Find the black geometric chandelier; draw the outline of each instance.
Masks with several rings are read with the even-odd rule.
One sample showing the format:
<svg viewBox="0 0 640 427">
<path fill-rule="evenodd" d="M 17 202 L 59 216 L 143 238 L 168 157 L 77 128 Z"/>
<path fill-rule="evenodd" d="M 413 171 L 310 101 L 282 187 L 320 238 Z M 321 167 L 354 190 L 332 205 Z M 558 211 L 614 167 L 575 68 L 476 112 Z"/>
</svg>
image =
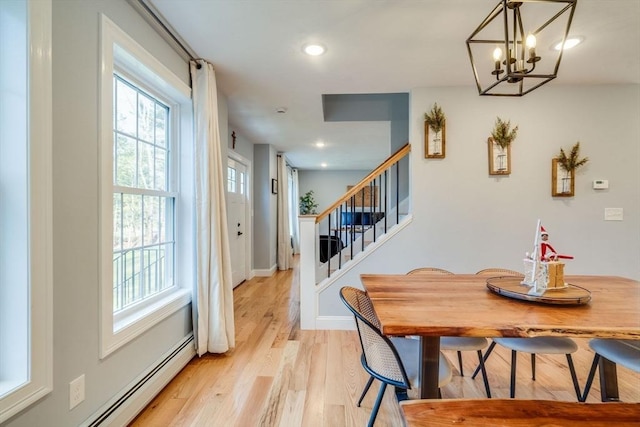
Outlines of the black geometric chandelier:
<svg viewBox="0 0 640 427">
<path fill-rule="evenodd" d="M 552 47 L 556 45 L 563 46 L 569 32 L 577 0 L 522 0 L 518 1 L 502 0 L 482 22 L 466 41 L 467 47 L 479 94 L 491 96 L 522 96 L 556 78 L 562 55 L 562 48 L 557 50 Z"/>
</svg>

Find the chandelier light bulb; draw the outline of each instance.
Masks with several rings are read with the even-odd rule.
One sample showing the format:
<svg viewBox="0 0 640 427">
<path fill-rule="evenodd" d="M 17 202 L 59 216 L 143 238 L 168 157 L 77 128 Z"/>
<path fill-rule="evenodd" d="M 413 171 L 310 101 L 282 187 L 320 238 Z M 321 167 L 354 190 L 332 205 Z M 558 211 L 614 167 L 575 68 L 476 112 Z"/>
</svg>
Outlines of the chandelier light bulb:
<svg viewBox="0 0 640 427">
<path fill-rule="evenodd" d="M 494 51 L 493 52 L 493 57 L 494 61 L 500 61 L 502 57 L 502 51 L 500 47 L 496 47 Z"/>
<path fill-rule="evenodd" d="M 531 49 L 536 47 L 536 38 L 533 34 L 529 34 L 526 39 L 526 46 Z"/>
</svg>

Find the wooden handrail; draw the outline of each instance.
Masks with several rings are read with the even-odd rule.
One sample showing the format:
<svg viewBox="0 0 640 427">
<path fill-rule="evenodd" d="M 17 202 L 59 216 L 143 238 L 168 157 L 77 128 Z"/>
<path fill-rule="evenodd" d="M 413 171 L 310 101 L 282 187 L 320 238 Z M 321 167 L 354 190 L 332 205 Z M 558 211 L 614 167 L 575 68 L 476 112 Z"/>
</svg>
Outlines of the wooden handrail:
<svg viewBox="0 0 640 427">
<path fill-rule="evenodd" d="M 375 169 L 349 190 L 335 202 L 324 211 L 316 217 L 316 223 L 318 223 L 327 216 L 335 209 L 350 198 L 355 195 L 366 186 L 369 185 L 370 181 L 379 175 L 408 154 L 411 150 L 411 144 L 407 143 L 383 162 Z"/>
</svg>

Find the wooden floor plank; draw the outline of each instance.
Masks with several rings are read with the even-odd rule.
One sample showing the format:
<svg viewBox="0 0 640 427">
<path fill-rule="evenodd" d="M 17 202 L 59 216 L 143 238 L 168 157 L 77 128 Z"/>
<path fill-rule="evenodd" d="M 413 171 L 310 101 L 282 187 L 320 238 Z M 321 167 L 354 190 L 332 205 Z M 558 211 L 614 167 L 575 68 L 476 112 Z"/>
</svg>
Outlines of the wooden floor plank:
<svg viewBox="0 0 640 427">
<path fill-rule="evenodd" d="M 285 427 L 298 426 L 302 425 L 305 398 L 307 393 L 303 390 L 288 390 L 282 415 L 279 421 L 278 427 Z"/>
<path fill-rule="evenodd" d="M 273 385 L 269 393 L 262 411 L 259 424 L 261 426 L 278 426 L 284 410 L 287 396 L 292 382 L 293 372 L 293 368 L 299 349 L 299 343 L 292 341 L 286 343 L 278 368 L 274 375 Z"/>
</svg>

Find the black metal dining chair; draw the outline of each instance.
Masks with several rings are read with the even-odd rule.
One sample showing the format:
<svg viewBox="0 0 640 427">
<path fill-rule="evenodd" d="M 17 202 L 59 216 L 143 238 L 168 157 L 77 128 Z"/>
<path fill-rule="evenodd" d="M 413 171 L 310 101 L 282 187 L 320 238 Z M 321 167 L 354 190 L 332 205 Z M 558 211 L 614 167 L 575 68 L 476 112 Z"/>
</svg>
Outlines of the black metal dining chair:
<svg viewBox="0 0 640 427">
<path fill-rule="evenodd" d="M 420 362 L 420 345 L 418 340 L 403 338 L 388 337 L 381 332 L 380 325 L 368 295 L 362 290 L 351 287 L 343 287 L 340 291 L 340 298 L 347 307 L 354 315 L 362 349 L 361 362 L 363 367 L 370 377 L 358 401 L 357 406 L 361 404 L 375 378 L 382 382 L 367 426 L 373 426 L 379 410 L 387 385 L 391 385 L 395 387 L 396 398 L 400 401 L 408 399 L 407 391 L 418 384 L 418 377 Z M 446 358 L 440 354 L 439 387 L 446 385 L 451 379 L 451 368 Z"/>
</svg>

